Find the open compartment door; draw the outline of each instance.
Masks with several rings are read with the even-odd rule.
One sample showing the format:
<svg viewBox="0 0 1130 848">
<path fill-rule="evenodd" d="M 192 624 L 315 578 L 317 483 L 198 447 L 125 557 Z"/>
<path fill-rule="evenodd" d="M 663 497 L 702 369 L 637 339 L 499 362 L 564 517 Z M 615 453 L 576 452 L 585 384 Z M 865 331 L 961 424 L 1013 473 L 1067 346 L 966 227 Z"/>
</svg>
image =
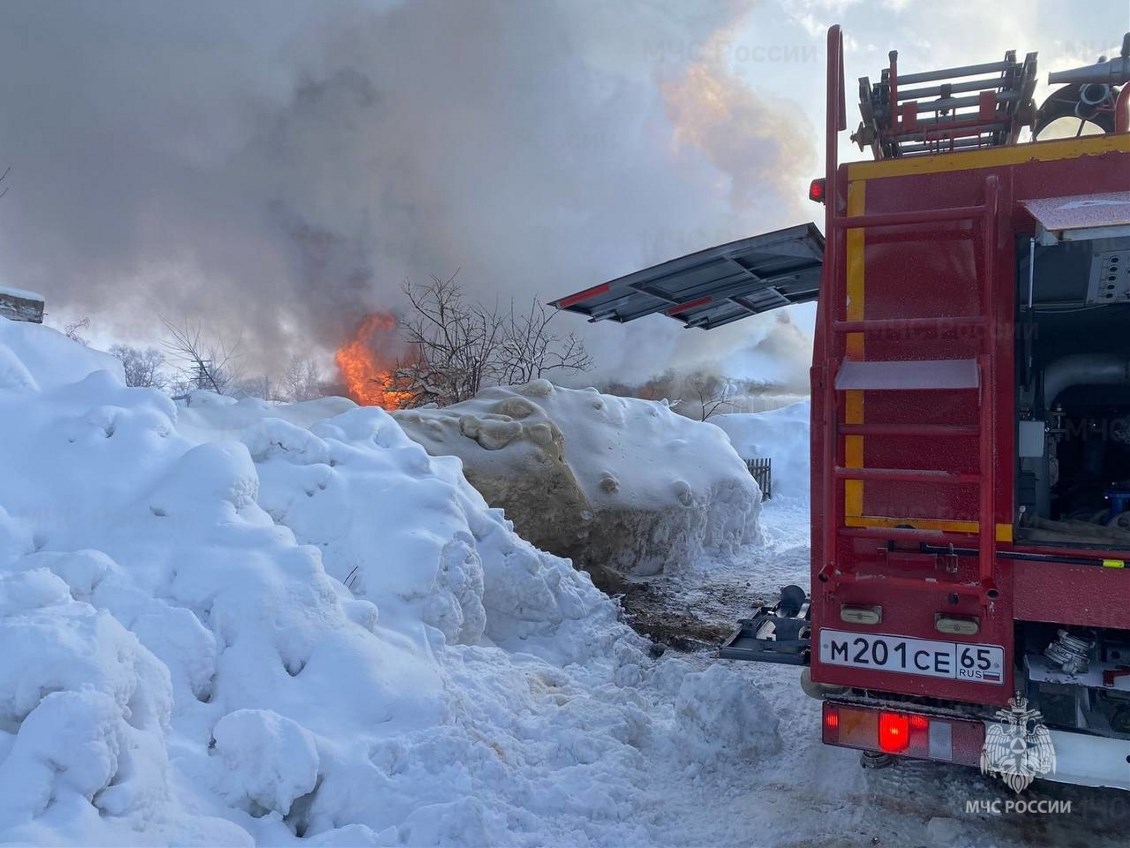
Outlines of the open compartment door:
<svg viewBox="0 0 1130 848">
<path fill-rule="evenodd" d="M 611 320 L 623 323 L 660 312 L 684 322 L 685 326 L 709 329 L 780 307 L 814 300 L 818 297 L 825 239 L 815 225 L 809 223 L 717 246 L 648 268 L 551 302 L 557 308 L 588 316 L 590 321 Z"/>
<path fill-rule="evenodd" d="M 1020 258 L 1020 296 L 1023 302 L 1030 301 L 1036 310 L 1069 309 L 1130 303 L 1130 191 L 1022 200 L 1021 204 L 1034 219 L 1037 245 Z"/>
<path fill-rule="evenodd" d="M 1038 224 L 1038 236 L 1042 244 L 1053 245 L 1061 242 L 1130 237 L 1130 192 L 1124 191 L 1099 194 L 1092 193 L 1084 195 L 1034 199 L 1021 201 Z"/>
</svg>

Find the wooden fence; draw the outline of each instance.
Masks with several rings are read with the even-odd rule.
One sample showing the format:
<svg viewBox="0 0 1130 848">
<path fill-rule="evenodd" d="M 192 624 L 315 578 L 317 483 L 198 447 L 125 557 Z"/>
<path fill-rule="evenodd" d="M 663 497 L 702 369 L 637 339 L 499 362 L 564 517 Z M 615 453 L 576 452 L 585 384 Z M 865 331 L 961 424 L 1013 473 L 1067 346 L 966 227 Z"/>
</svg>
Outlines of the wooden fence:
<svg viewBox="0 0 1130 848">
<path fill-rule="evenodd" d="M 771 499 L 772 493 L 772 479 L 771 458 L 754 458 L 745 460 L 748 469 L 757 482 L 763 494 L 763 500 Z"/>
</svg>

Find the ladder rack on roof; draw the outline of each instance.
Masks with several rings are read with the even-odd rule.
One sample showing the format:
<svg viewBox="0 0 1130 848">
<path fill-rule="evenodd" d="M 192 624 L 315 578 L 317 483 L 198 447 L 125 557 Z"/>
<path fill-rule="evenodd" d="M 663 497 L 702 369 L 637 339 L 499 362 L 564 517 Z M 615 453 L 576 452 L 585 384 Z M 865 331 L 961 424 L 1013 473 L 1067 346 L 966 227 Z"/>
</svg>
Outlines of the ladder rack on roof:
<svg viewBox="0 0 1130 848">
<path fill-rule="evenodd" d="M 862 149 L 869 145 L 876 160 L 1015 144 L 1021 128 L 1032 123 L 1035 113 L 1032 97 L 1036 83 L 1036 53 L 1029 53 L 1022 62 L 1017 62 L 1015 51 L 1007 52 L 1003 61 L 900 76 L 897 67 L 897 51 L 891 51 L 889 68 L 882 71 L 880 81 L 873 85 L 866 76 L 859 80 L 860 108 L 863 121 L 852 138 Z"/>
</svg>

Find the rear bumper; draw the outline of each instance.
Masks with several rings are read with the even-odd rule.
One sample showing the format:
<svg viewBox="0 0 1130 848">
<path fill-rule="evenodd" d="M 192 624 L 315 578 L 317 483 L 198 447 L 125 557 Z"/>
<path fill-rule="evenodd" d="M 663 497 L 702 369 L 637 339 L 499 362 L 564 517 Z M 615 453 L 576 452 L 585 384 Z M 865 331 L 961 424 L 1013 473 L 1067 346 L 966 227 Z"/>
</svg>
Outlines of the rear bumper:
<svg viewBox="0 0 1130 848">
<path fill-rule="evenodd" d="M 983 768 L 985 750 L 992 756 L 993 745 L 988 741 L 1001 726 L 994 720 L 980 720 L 915 709 L 901 709 L 834 698 L 824 701 L 822 712 L 822 739 L 826 744 L 913 759 L 930 760 Z M 1130 740 L 1100 737 L 1076 732 L 1048 729 L 1054 753 L 1054 767 L 1049 771 L 1036 774 L 1040 779 L 1067 784 L 1130 790 Z"/>
<path fill-rule="evenodd" d="M 1056 767 L 1053 772 L 1043 776 L 1045 780 L 1076 785 L 1117 788 L 1130 791 L 1130 740 L 1112 739 L 1051 729 L 1050 733 L 1055 750 Z"/>
</svg>

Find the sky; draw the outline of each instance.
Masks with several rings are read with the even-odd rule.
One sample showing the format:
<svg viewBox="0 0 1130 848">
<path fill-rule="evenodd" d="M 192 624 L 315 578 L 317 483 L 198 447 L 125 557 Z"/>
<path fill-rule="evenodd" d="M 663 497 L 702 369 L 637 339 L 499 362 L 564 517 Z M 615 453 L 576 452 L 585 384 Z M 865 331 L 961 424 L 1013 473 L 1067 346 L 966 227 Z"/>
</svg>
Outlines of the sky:
<svg viewBox="0 0 1130 848">
<path fill-rule="evenodd" d="M 161 319 L 198 322 L 227 340 L 241 339 L 253 370 L 279 372 L 292 353 L 327 353 L 367 311 L 402 306 L 401 283 L 457 273 L 468 293 L 485 301 L 556 297 L 704 247 L 817 218 L 821 209 L 805 200 L 807 182 L 821 172 L 824 49 L 826 26 L 839 21 L 847 34 L 847 80 L 876 75 L 894 47 L 905 71 L 997 60 L 1008 49 L 1041 51 L 1041 72 L 1093 62 L 1102 51 L 1113 55 L 1130 23 L 1127 3 L 955 2 L 815 0 L 559 0 L 495 0 L 167 2 L 163 0 L 7 0 L 0 44 L 0 164 L 12 167 L 0 208 L 0 283 L 43 293 L 53 322 L 89 315 L 96 338 L 143 342 L 158 337 Z M 559 327 L 584 333 L 600 375 L 638 381 L 668 367 L 706 365 L 738 377 L 803 382 L 813 309 L 801 307 L 703 334 L 656 317 L 631 326 L 588 325 L 573 315 L 560 316 Z M 840 158 L 862 158 L 843 135 Z"/>
</svg>

